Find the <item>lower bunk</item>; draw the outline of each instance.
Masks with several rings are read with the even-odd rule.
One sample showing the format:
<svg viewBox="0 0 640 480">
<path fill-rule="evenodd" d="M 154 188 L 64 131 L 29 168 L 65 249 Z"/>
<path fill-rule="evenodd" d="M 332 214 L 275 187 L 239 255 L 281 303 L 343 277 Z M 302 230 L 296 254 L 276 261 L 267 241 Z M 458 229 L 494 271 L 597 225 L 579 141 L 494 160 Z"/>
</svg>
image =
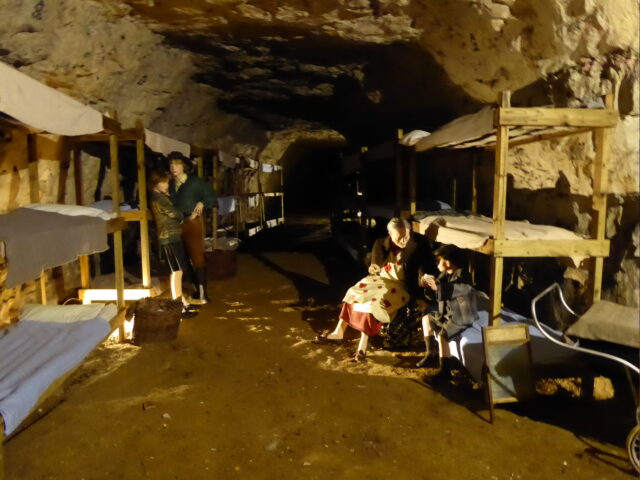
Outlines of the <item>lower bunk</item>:
<svg viewBox="0 0 640 480">
<path fill-rule="evenodd" d="M 485 358 L 483 345 L 482 328 L 488 326 L 489 321 L 489 298 L 482 292 L 477 292 L 477 298 L 478 318 L 472 325 L 448 342 L 451 353 L 461 362 L 476 381 L 481 381 L 484 362 Z M 553 343 L 544 336 L 531 320 L 504 307 L 501 313 L 501 325 L 505 326 L 523 324 L 528 326 L 530 341 L 532 366 L 537 367 L 561 364 L 576 360 L 577 354 Z M 562 333 L 548 329 L 550 333 L 560 339 Z"/>
<path fill-rule="evenodd" d="M 0 333 L 0 435 L 3 443 L 46 413 L 45 405 L 89 354 L 123 323 L 125 310 L 118 311 L 115 304 L 93 304 L 89 305 L 28 305 L 24 307 L 18 322 Z M 4 454 L 0 444 L 0 479 L 4 478 Z"/>
</svg>

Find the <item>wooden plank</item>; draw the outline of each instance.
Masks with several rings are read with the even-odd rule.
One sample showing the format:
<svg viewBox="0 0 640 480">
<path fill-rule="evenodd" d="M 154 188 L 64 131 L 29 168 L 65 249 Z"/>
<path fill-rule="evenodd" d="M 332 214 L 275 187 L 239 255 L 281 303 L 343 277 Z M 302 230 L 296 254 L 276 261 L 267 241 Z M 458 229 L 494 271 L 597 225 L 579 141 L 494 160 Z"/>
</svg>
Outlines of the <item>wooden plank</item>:
<svg viewBox="0 0 640 480">
<path fill-rule="evenodd" d="M 199 178 L 204 178 L 204 170 L 203 157 L 199 155 L 200 156 L 197 156 L 195 160 L 197 168 L 197 174 Z"/>
<path fill-rule="evenodd" d="M 606 232 L 607 199 L 608 181 L 608 161 L 611 145 L 610 128 L 598 128 L 595 132 L 595 154 L 593 180 L 593 210 L 594 210 L 591 227 L 592 236 L 598 240 L 604 240 Z M 591 279 L 592 298 L 594 303 L 601 299 L 602 280 L 603 270 L 603 257 L 598 257 L 593 260 L 593 273 Z M 612 94 L 608 94 L 605 98 L 605 106 L 615 112 L 617 117 L 617 112 L 614 108 L 614 98 Z"/>
<path fill-rule="evenodd" d="M 71 159 L 70 157 L 72 153 L 66 140 L 67 137 L 61 137 L 61 142 L 63 142 L 60 152 L 60 167 L 57 192 L 57 203 L 61 204 L 65 203 L 66 193 L 66 187 Z"/>
<path fill-rule="evenodd" d="M 90 287 L 90 272 L 89 255 L 83 255 L 79 257 L 80 270 L 81 280 L 81 288 L 86 289 Z"/>
<path fill-rule="evenodd" d="M 27 134 L 27 141 L 28 167 L 29 175 L 30 197 L 30 203 L 40 203 L 40 198 L 39 173 L 38 166 L 37 135 L 38 134 Z"/>
<path fill-rule="evenodd" d="M 509 126 L 499 126 L 497 130 L 497 140 L 495 156 L 494 177 L 493 212 L 493 222 L 494 226 L 493 239 L 497 241 L 504 239 L 504 230 L 506 210 L 507 180 L 507 161 L 509 138 Z M 500 321 L 502 290 L 503 264 L 503 258 L 494 256 L 491 263 L 490 301 L 489 326 L 498 325 Z M 499 107 L 497 111 L 510 106 L 510 91 L 504 91 L 499 98 Z"/>
<path fill-rule="evenodd" d="M 496 109 L 495 126 L 562 126 L 585 127 L 612 127 L 616 125 L 618 121 L 618 112 L 613 109 L 605 109 L 601 110 L 591 109 L 553 108 L 516 108 L 507 107 Z"/>
<path fill-rule="evenodd" d="M 124 275 L 123 254 L 122 231 L 118 230 L 113 233 L 114 253 L 115 278 L 117 297 L 116 304 L 119 310 L 125 307 L 124 296 Z M 110 155 L 110 166 L 112 194 L 112 209 L 119 217 L 120 213 L 120 191 L 118 139 L 117 135 L 110 135 L 109 139 Z M 124 328 L 120 327 L 119 331 L 120 341 L 125 341 Z M 124 220 L 120 216 L 118 219 Z"/>
<path fill-rule="evenodd" d="M 494 240 L 494 255 L 502 257 L 572 257 L 577 256 L 600 257 L 605 257 L 609 256 L 610 244 L 609 240 L 598 240 L 587 239 L 583 240 Z"/>
<path fill-rule="evenodd" d="M 583 128 L 579 128 L 556 131 L 551 133 L 537 134 L 529 136 L 519 139 L 510 141 L 509 149 L 532 143 L 540 142 L 564 137 L 569 136 L 577 135 L 589 132 L 593 129 L 589 127 L 585 127 Z"/>
<path fill-rule="evenodd" d="M 43 270 L 39 278 L 38 284 L 39 286 L 40 303 L 43 305 L 47 305 L 47 276 L 46 271 Z"/>
<path fill-rule="evenodd" d="M 77 205 L 83 205 L 83 189 L 82 174 L 81 151 L 79 145 L 74 145 L 72 149 L 72 154 L 74 170 L 74 179 L 75 201 Z"/>
<path fill-rule="evenodd" d="M 119 134 L 123 132 L 120 125 L 116 118 L 116 115 L 110 112 L 110 116 L 103 116 L 103 131 L 112 134 Z"/>
<path fill-rule="evenodd" d="M 109 234 L 117 232 L 121 232 L 127 228 L 127 224 L 126 220 L 122 217 L 122 212 L 120 212 L 120 216 L 116 218 L 107 221 L 107 233 Z"/>
<path fill-rule="evenodd" d="M 121 210 L 120 217 L 124 219 L 124 221 L 129 222 L 141 222 L 144 220 L 148 221 L 152 219 L 152 216 L 149 210 L 144 211 L 140 210 Z"/>
<path fill-rule="evenodd" d="M 402 137 L 402 130 L 397 130 L 397 141 L 393 145 L 393 154 L 395 173 L 395 204 L 394 213 L 397 217 L 404 208 L 403 201 L 404 169 L 402 153 L 400 150 L 400 146 L 398 142 Z"/>
<path fill-rule="evenodd" d="M 479 164 L 478 153 L 474 153 L 474 157 L 472 162 L 472 169 L 471 190 L 472 188 L 471 197 L 471 212 L 477 215 L 478 195 L 478 188 L 477 190 Z"/>
<path fill-rule="evenodd" d="M 218 245 L 218 225 L 219 209 L 216 202 L 216 205 L 213 209 L 212 220 L 212 230 L 213 250 L 217 249 Z M 218 183 L 219 179 L 219 163 L 218 156 L 214 154 L 212 158 L 213 165 L 212 186 L 215 192 L 219 193 Z"/>
<path fill-rule="evenodd" d="M 415 149 L 412 149 L 409 153 L 409 210 L 411 215 L 415 214 L 417 210 L 417 184 L 418 180 L 417 175 L 417 155 Z"/>
<path fill-rule="evenodd" d="M 142 277 L 142 283 L 144 288 L 150 288 L 151 284 L 150 252 L 149 229 L 148 221 L 151 214 L 148 209 L 145 158 L 145 147 L 143 138 L 136 140 L 136 154 L 138 189 L 140 211 L 138 212 L 140 225 L 140 244 Z M 139 125 L 140 130 L 143 127 Z"/>
</svg>

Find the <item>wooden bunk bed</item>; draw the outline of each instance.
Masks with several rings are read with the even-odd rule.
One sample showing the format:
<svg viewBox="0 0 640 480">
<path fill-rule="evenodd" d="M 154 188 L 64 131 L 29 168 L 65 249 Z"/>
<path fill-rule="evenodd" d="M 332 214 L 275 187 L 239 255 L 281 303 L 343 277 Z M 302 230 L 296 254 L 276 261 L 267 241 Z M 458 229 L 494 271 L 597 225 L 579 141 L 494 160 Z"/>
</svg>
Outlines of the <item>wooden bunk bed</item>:
<svg viewBox="0 0 640 480">
<path fill-rule="evenodd" d="M 11 431 L 6 431 L 7 420 L 0 414 L 0 478 L 4 478 L 4 454 L 1 445 L 7 438 L 7 434 L 13 435 L 45 413 L 53 395 L 87 353 L 118 328 L 121 340 L 123 336 L 124 307 L 121 233 L 126 223 L 120 215 L 106 221 L 82 215 L 73 217 L 60 213 L 44 212 L 26 208 L 12 211 L 12 222 L 4 222 L 4 231 L 0 247 L 1 254 L 10 274 L 15 271 L 17 265 L 24 276 L 29 271 L 33 273 L 32 279 L 40 275 L 41 302 L 47 304 L 43 270 L 52 266 L 49 261 L 42 260 L 47 253 L 55 253 L 59 265 L 66 263 L 81 255 L 91 254 L 100 243 L 99 236 L 103 236 L 102 245 L 107 248 L 106 236 L 110 233 L 114 235 L 116 277 L 116 306 L 94 306 L 102 311 L 109 309 L 110 313 L 107 318 L 100 318 L 101 331 L 94 332 L 95 344 L 82 346 L 87 350 L 79 353 L 70 346 L 64 352 L 79 355 L 73 365 L 65 365 L 65 372 L 56 372 L 55 377 L 46 379 L 47 384 L 41 383 L 39 390 L 33 389 L 31 398 L 33 405 L 27 413 L 19 418 L 11 418 Z M 18 131 L 26 135 L 30 184 L 30 200 L 34 203 L 39 203 L 37 136 L 40 132 L 63 136 L 74 136 L 104 131 L 116 133 L 120 130 L 119 125 L 108 117 L 0 62 L 0 89 L 4 93 L 0 98 L 0 125 L 4 130 Z M 52 225 L 59 225 L 59 230 L 72 225 L 77 229 L 83 229 L 83 223 L 90 224 L 95 237 L 93 243 L 87 239 L 65 242 L 65 251 L 59 250 L 52 251 Z M 43 253 L 26 268 L 20 262 L 12 264 L 12 256 L 26 248 Z M 10 343 L 17 333 L 31 324 L 18 322 L 3 333 L 2 341 Z M 28 240 L 13 241 L 21 231 L 15 227 L 27 218 Z M 10 349 L 6 344 L 1 353 L 11 360 L 17 352 L 20 361 L 20 349 Z M 11 368 L 11 375 L 3 375 L 3 381 L 15 379 L 16 373 Z M 50 306 L 67 311 L 81 306 Z M 29 221 L 30 218 L 44 219 L 49 218 L 51 222 Z M 46 362 L 41 367 L 52 368 L 56 362 Z M 8 287 L 21 283 L 17 276 Z M 118 208 L 117 198 L 114 198 L 114 209 Z M 66 235 L 69 230 L 63 230 L 59 235 Z M 45 348 L 37 348 L 35 352 L 43 352 Z M 81 269 L 88 280 L 88 271 Z M 5 242 L 12 244 L 10 249 Z M 65 362 L 70 362 L 67 355 Z"/>
<path fill-rule="evenodd" d="M 513 108 L 510 104 L 510 91 L 500 94 L 497 108 L 487 107 L 475 114 L 459 118 L 431 134 L 415 131 L 405 136 L 402 143 L 422 152 L 436 148 L 482 148 L 495 151 L 495 159 L 492 219 L 484 218 L 490 222 L 490 233 L 482 244 L 472 249 L 491 256 L 491 267 L 489 321 L 490 326 L 499 325 L 502 302 L 503 258 L 516 257 L 593 257 L 591 289 L 594 302 L 600 300 L 602 279 L 603 259 L 609 255 L 609 242 L 605 237 L 607 170 L 610 130 L 618 121 L 618 113 L 613 106 L 613 96 L 606 95 L 604 109 L 550 108 Z M 592 238 L 546 239 L 542 238 L 517 239 L 509 238 L 511 222 L 506 219 L 507 183 L 507 166 L 509 149 L 513 147 L 586 132 L 593 132 L 595 139 L 595 161 L 593 177 L 593 219 Z M 413 221 L 413 229 L 423 234 L 430 223 Z M 416 214 L 415 188 L 410 193 L 411 214 Z M 474 183 L 472 210 L 477 210 L 477 190 Z M 474 162 L 473 181 L 476 179 Z"/>
</svg>

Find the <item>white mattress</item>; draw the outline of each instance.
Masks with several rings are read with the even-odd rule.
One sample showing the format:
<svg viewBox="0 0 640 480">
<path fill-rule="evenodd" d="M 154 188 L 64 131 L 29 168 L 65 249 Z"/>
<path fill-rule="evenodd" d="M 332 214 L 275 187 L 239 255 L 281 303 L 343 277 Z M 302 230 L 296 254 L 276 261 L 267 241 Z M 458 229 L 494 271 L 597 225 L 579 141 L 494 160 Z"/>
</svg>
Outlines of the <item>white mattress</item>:
<svg viewBox="0 0 640 480">
<path fill-rule="evenodd" d="M 28 415 L 37 404 L 41 396 L 53 382 L 80 364 L 83 360 L 108 334 L 110 330 L 109 320 L 118 313 L 115 304 L 97 305 L 45 306 L 26 306 L 20 321 L 8 329 L 8 333 L 0 338 L 0 412 L 5 422 L 5 435 L 11 434 Z"/>
<path fill-rule="evenodd" d="M 476 380 L 480 381 L 484 357 L 482 337 L 482 328 L 488 326 L 488 297 L 482 292 L 477 292 L 478 309 L 479 319 L 470 327 L 465 330 L 458 336 L 449 342 L 452 355 L 458 358 Z M 561 363 L 575 357 L 576 353 L 555 344 L 547 339 L 543 335 L 535 326 L 531 320 L 506 308 L 501 313 L 502 325 L 525 324 L 529 325 L 529 331 L 531 346 L 532 364 L 539 365 Z M 559 339 L 561 333 L 555 332 Z"/>
</svg>

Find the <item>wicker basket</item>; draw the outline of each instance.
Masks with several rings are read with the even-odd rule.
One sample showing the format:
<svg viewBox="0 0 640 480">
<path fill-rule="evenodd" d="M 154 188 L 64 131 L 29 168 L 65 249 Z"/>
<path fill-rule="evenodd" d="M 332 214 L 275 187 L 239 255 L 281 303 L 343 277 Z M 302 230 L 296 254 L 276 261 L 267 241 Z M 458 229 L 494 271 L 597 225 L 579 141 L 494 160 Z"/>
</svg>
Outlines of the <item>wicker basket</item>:
<svg viewBox="0 0 640 480">
<path fill-rule="evenodd" d="M 144 343 L 172 340 L 177 337 L 180 324 L 183 306 L 182 301 L 154 298 L 147 297 L 141 300 L 137 303 L 135 310 L 135 317 L 133 331 L 133 343 L 137 345 Z"/>
</svg>

